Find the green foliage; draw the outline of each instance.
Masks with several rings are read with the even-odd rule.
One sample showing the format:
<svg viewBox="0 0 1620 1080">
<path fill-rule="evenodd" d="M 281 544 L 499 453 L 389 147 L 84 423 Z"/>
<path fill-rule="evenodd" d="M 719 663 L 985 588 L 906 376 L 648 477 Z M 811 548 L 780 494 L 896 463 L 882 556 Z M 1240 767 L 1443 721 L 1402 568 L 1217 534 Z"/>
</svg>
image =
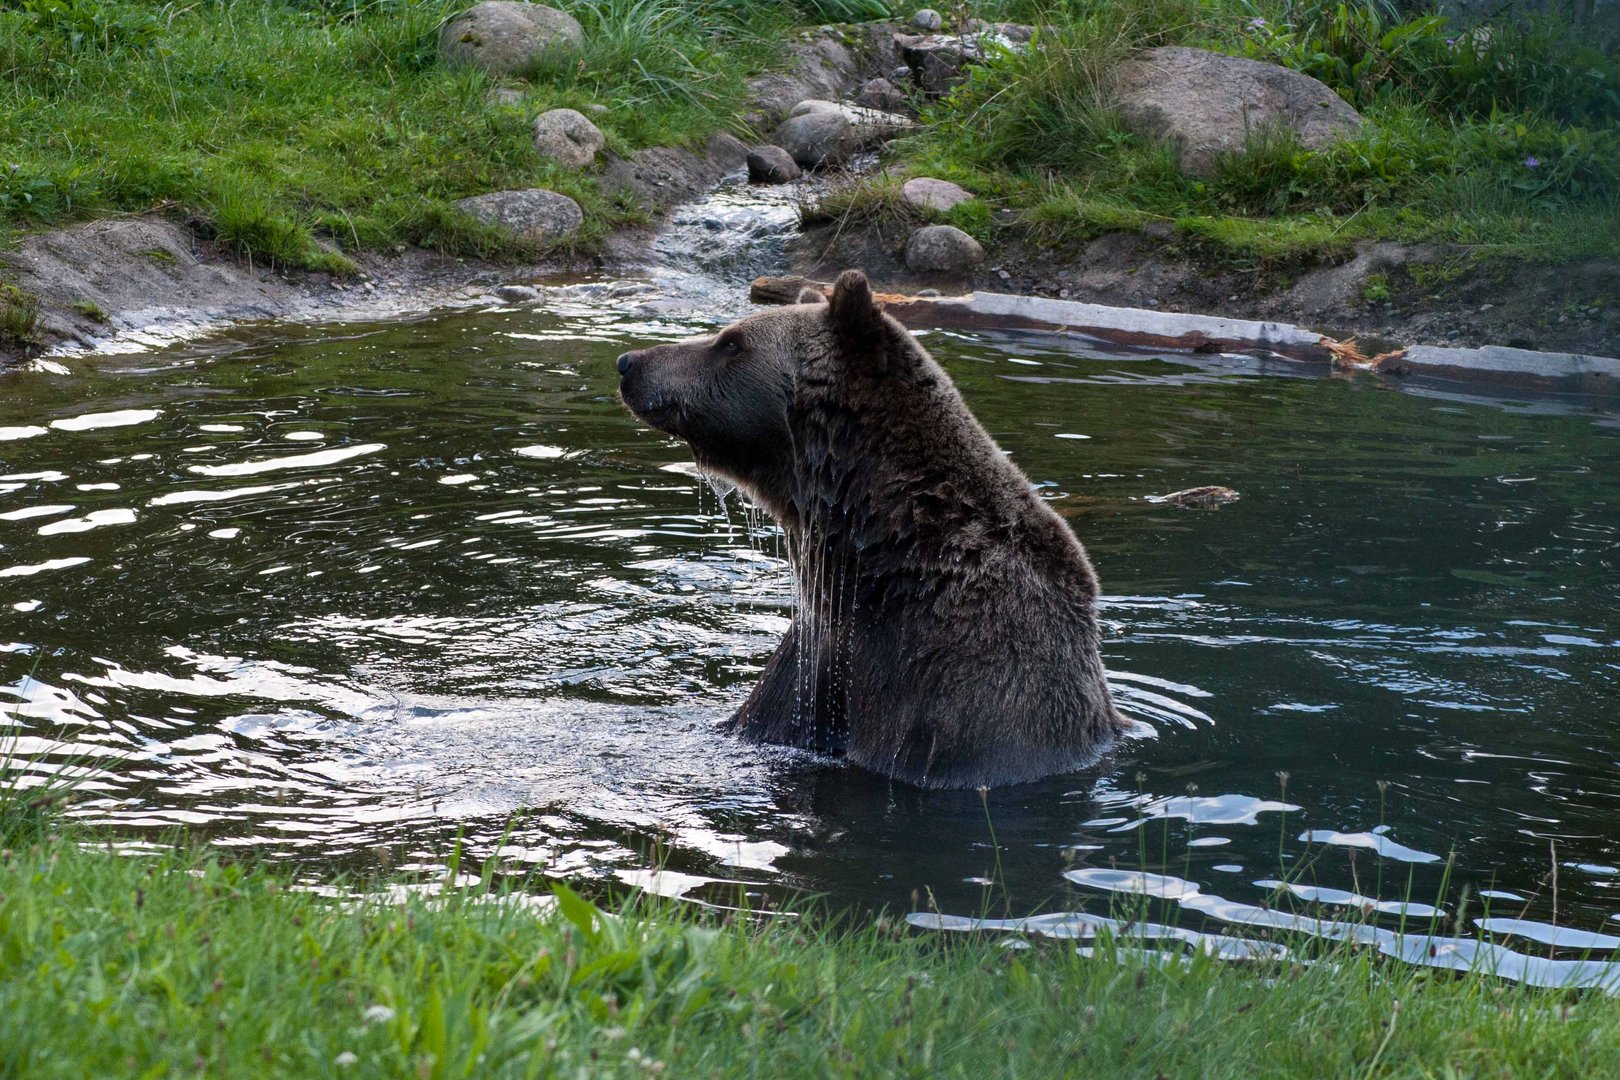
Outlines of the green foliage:
<svg viewBox="0 0 1620 1080">
<path fill-rule="evenodd" d="M 895 8 L 885 0 L 798 0 L 797 6 L 806 18 L 819 22 L 858 22 L 892 18 L 896 13 Z"/>
<path fill-rule="evenodd" d="M 994 14 L 1029 18 L 1042 9 L 1047 17 L 1036 49 L 994 56 L 927 112 L 928 128 L 902 146 L 914 169 L 937 175 L 954 171 L 973 175 L 971 186 L 1023 211 L 1023 226 L 1038 238 L 1057 243 L 1168 219 L 1189 242 L 1245 260 L 1338 257 L 1352 241 L 1369 237 L 1464 243 L 1547 259 L 1620 252 L 1620 229 L 1604 217 L 1620 198 L 1620 111 L 1615 98 L 1619 68 L 1554 26 L 1531 20 L 1460 33 L 1439 15 L 1398 16 L 1380 0 L 1157 0 L 1141 5 L 1069 1 L 1037 7 L 1007 0 Z M 1368 122 L 1356 136 L 1321 150 L 1307 149 L 1277 130 L 1256 129 L 1242 152 L 1226 156 L 1207 180 L 1182 175 L 1171 152 L 1124 130 L 1106 91 L 1111 66 L 1137 49 L 1175 43 L 1214 47 L 1290 66 L 1320 78 L 1362 108 Z"/>
<path fill-rule="evenodd" d="M 1165 940 L 1103 939 L 1085 956 L 1072 940 L 1027 939 L 1024 951 L 1006 948 L 1007 936 L 914 935 L 884 919 L 851 929 L 808 918 L 731 915 L 644 898 L 608 911 L 569 887 L 520 882 L 455 890 L 418 883 L 391 896 L 382 882 L 324 880 L 320 891 L 292 885 L 291 875 L 188 849 L 117 855 L 48 818 L 0 832 L 0 1076 L 705 1077 L 941 1076 L 1248 1077 L 1537 1075 L 1603 1076 L 1620 1053 L 1620 1002 L 1387 963 L 1351 946 L 1284 937 L 1282 958 L 1229 964 L 1198 951 L 1165 956 Z"/>
<path fill-rule="evenodd" d="M 1427 14 L 1403 19 L 1386 0 L 1285 0 L 1279 5 L 1257 4 L 1245 25 L 1243 53 L 1282 64 L 1318 78 L 1362 109 L 1402 97 L 1465 116 L 1486 117 L 1495 112 L 1528 113 L 1565 123 L 1603 125 L 1620 121 L 1620 62 L 1580 39 L 1569 21 L 1547 18 L 1504 20 L 1471 28 L 1456 27 L 1446 16 Z"/>
<path fill-rule="evenodd" d="M 85 298 L 73 302 L 71 306 L 74 311 L 96 323 L 106 323 L 110 319 L 102 305 L 91 299 Z"/>
<path fill-rule="evenodd" d="M 610 104 L 629 114 L 658 106 L 686 109 L 701 128 L 665 132 L 664 141 L 690 141 L 734 120 L 724 107 L 738 98 L 736 62 L 744 57 L 761 64 L 770 51 L 764 38 L 786 26 L 782 16 L 758 5 L 695 3 L 691 0 L 577 0 L 559 5 L 578 18 L 586 35 L 584 48 L 539 56 L 528 75 L 602 104 Z"/>
<path fill-rule="evenodd" d="M 0 347 L 12 350 L 24 350 L 37 346 L 40 342 L 38 322 L 39 314 L 39 303 L 36 297 L 11 283 L 0 281 Z"/>
<path fill-rule="evenodd" d="M 452 0 L 214 0 L 166 6 L 122 0 L 73 0 L 74 17 L 110 28 L 74 47 L 41 5 L 0 1 L 0 116 L 0 226 L 40 227 L 100 214 L 175 206 L 211 222 L 218 239 L 260 264 L 345 272 L 353 266 L 341 249 L 390 250 L 404 243 L 427 243 L 441 250 L 499 258 L 533 257 L 532 247 L 462 221 L 448 209 L 458 198 L 506 188 L 549 186 L 579 200 L 588 221 L 575 243 L 587 248 L 619 224 L 645 221 L 645 212 L 602 193 L 589 173 L 566 173 L 540 161 L 527 122 L 539 110 L 602 103 L 610 112 L 594 118 L 620 154 L 648 145 L 697 142 L 739 115 L 748 79 L 772 63 L 785 16 L 779 5 L 708 0 L 568 0 L 593 35 L 593 44 L 569 64 L 537 72 L 522 111 L 489 103 L 490 80 L 477 72 L 447 69 L 436 60 L 437 27 L 465 4 Z M 137 37 L 115 29 L 129 21 L 156 20 L 156 37 Z"/>
<path fill-rule="evenodd" d="M 162 31 L 161 8 L 157 5 L 119 3 L 112 0 L 4 0 L 0 5 L 0 12 L 13 11 L 23 30 L 38 36 L 53 53 L 109 52 L 120 49 L 140 49 L 154 42 Z"/>
<path fill-rule="evenodd" d="M 1365 303 L 1371 304 L 1387 302 L 1391 299 L 1391 291 L 1388 276 L 1382 273 L 1373 273 L 1367 275 L 1363 283 L 1362 298 Z"/>
</svg>

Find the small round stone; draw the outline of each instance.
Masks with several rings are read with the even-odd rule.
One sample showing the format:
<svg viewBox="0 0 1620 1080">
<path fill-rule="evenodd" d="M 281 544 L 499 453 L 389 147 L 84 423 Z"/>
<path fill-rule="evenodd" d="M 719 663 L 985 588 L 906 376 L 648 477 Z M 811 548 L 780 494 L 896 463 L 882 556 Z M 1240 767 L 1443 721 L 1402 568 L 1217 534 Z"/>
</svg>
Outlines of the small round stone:
<svg viewBox="0 0 1620 1080">
<path fill-rule="evenodd" d="M 919 177 L 907 181 L 902 188 L 902 199 L 916 208 L 943 212 L 972 199 L 973 195 L 957 184 L 933 178 Z"/>
<path fill-rule="evenodd" d="M 605 145 L 605 136 L 586 116 L 572 109 L 561 108 L 547 111 L 536 118 L 533 125 L 533 136 L 536 149 L 543 157 L 569 169 L 585 168 L 594 162 L 597 154 Z"/>
</svg>

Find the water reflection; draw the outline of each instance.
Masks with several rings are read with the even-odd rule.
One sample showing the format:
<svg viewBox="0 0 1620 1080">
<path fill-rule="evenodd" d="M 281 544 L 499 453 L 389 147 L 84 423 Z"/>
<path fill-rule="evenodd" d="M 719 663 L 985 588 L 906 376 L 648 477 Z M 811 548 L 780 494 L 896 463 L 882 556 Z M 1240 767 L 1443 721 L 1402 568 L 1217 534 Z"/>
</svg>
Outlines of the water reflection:
<svg viewBox="0 0 1620 1080">
<path fill-rule="evenodd" d="M 1620 431 L 1589 416 L 1384 393 L 1335 380 L 1254 378 L 1254 362 L 1079 352 L 1026 338 L 927 335 L 989 427 L 1087 542 L 1109 592 L 1102 609 L 1114 689 L 1141 733 L 1086 772 L 994 792 L 913 792 L 802 753 L 741 746 L 715 733 L 785 629 L 790 593 L 774 528 L 693 473 L 685 449 L 632 423 L 614 404 L 611 358 L 627 345 L 709 327 L 714 309 L 629 282 L 559 289 L 543 309 L 484 312 L 209 350 L 20 376 L 0 418 L 0 732 L 22 783 L 70 770 L 89 778 L 76 812 L 137 842 L 183 828 L 212 842 L 321 867 L 439 869 L 456 837 L 513 868 L 587 875 L 723 905 L 821 893 L 837 904 L 919 910 L 921 923 L 958 929 L 993 908 L 992 928 L 1089 938 L 1119 894 L 1173 907 L 1165 940 L 1237 957 L 1264 948 L 1238 932 L 1282 924 L 1444 964 L 1487 963 L 1557 985 L 1607 985 L 1581 958 L 1528 956 L 1525 941 L 1559 950 L 1611 951 L 1620 896 L 1620 733 L 1616 727 Z M 1454 942 L 1397 925 L 1455 914 L 1460 885 L 1496 906 L 1475 925 L 1504 944 Z M 1243 500 L 1214 512 L 1183 511 L 1149 497 L 1209 482 L 1238 489 Z"/>
</svg>

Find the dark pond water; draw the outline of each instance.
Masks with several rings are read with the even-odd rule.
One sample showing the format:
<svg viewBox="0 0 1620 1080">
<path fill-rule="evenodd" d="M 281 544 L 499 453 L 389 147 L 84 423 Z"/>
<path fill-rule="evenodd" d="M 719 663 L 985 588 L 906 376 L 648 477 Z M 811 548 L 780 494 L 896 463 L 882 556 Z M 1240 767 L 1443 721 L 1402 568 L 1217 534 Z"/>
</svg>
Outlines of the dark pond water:
<svg viewBox="0 0 1620 1080">
<path fill-rule="evenodd" d="M 804 755 L 738 745 L 713 728 L 742 697 L 785 626 L 791 596 L 772 528 L 691 475 L 686 448 L 638 426 L 615 405 L 612 358 L 627 346 L 703 330 L 715 319 L 630 286 L 558 289 L 539 310 L 493 309 L 383 326 L 316 329 L 180 352 L 71 361 L 72 377 L 40 371 L 10 379 L 0 411 L 0 727 L 28 783 L 68 763 L 90 772 L 77 813 L 140 842 L 177 830 L 323 870 L 442 867 L 456 837 L 511 867 L 618 880 L 721 904 L 817 892 L 838 904 L 951 914 L 1108 911 L 1110 895 L 1145 888 L 1182 908 L 1183 923 L 1243 921 L 1289 877 L 1296 901 L 1350 914 L 1372 901 L 1393 927 L 1403 898 L 1455 912 L 1458 885 L 1486 893 L 1505 944 L 1613 947 L 1620 932 L 1620 430 L 1612 418 L 1529 404 L 1465 402 L 1328 379 L 1258 376 L 1241 361 L 1203 363 L 1058 349 L 1053 341 L 925 335 L 981 418 L 1087 543 L 1104 583 L 1105 656 L 1121 703 L 1148 731 L 1087 771 L 988 794 L 916 792 Z M 1206 482 L 1237 488 L 1242 500 L 1215 512 L 1176 510 L 1149 497 Z"/>
</svg>

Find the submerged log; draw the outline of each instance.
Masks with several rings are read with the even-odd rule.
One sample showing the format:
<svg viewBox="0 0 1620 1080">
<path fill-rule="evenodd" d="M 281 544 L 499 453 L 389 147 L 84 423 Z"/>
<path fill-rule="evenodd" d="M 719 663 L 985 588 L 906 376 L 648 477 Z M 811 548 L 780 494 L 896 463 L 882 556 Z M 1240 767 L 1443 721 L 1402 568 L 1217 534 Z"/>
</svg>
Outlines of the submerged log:
<svg viewBox="0 0 1620 1080">
<path fill-rule="evenodd" d="M 801 291 L 807 288 L 815 290 L 825 295 L 830 293 L 830 283 L 818 282 L 801 276 L 791 275 L 780 277 L 767 276 L 756 278 L 750 286 L 750 301 L 754 303 L 788 305 L 797 303 Z"/>
<path fill-rule="evenodd" d="M 1152 503 L 1173 505 L 1187 509 L 1217 509 L 1223 505 L 1237 501 L 1239 493 L 1232 489 L 1216 485 L 1205 485 L 1182 490 L 1159 496 L 1149 496 L 1146 500 Z"/>
</svg>

